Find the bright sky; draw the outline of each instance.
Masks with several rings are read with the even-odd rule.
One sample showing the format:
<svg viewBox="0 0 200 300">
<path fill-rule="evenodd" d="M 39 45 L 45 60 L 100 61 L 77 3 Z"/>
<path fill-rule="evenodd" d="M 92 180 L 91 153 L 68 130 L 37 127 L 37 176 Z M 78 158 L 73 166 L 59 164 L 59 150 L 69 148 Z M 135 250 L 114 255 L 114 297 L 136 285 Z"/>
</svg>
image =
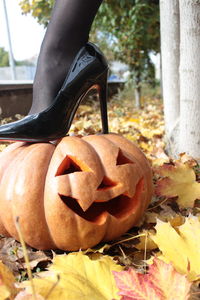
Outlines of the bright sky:
<svg viewBox="0 0 200 300">
<path fill-rule="evenodd" d="M 44 27 L 41 25 L 39 25 L 35 19 L 29 15 L 27 16 L 22 15 L 21 10 L 18 4 L 20 0 L 6 0 L 7 12 L 9 21 L 11 38 L 14 57 L 17 60 L 23 60 L 31 57 L 39 53 L 40 48 L 43 38 L 45 31 Z M 8 43 L 6 27 L 5 22 L 5 18 L 3 5 L 3 1 L 0 0 L 0 47 L 4 47 L 8 51 Z"/>
</svg>

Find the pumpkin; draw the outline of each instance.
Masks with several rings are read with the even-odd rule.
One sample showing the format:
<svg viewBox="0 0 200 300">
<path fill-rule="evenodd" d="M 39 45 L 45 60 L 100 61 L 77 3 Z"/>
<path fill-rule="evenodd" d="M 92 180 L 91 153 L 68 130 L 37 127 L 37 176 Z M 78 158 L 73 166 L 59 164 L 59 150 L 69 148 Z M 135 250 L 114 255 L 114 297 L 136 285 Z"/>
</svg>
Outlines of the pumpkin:
<svg viewBox="0 0 200 300">
<path fill-rule="evenodd" d="M 29 245 L 38 249 L 59 249 L 72 251 L 91 247 L 102 241 L 114 240 L 139 222 L 152 196 L 152 174 L 146 158 L 143 154 L 134 144 L 123 137 L 116 134 L 108 134 L 106 135 L 94 135 L 83 137 L 65 137 L 56 145 L 49 143 L 38 143 L 30 144 L 23 142 L 16 142 L 6 148 L 0 155 L 0 234 L 13 237 L 19 239 L 15 225 L 16 217 L 19 217 L 19 221 L 24 240 Z"/>
</svg>

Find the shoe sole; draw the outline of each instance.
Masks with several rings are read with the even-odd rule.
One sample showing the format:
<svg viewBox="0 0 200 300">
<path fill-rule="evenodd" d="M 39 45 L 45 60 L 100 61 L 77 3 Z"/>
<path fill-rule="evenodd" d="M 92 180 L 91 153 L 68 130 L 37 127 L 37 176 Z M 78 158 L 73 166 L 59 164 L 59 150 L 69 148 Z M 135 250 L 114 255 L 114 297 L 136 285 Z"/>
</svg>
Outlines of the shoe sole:
<svg viewBox="0 0 200 300">
<path fill-rule="evenodd" d="M 44 143 L 53 142 L 58 140 L 62 138 L 63 137 L 59 137 L 55 139 L 23 139 L 7 138 L 9 139 L 3 138 L 5 139 L 0 139 L 0 143 L 3 142 L 21 142 L 36 143 Z"/>
</svg>

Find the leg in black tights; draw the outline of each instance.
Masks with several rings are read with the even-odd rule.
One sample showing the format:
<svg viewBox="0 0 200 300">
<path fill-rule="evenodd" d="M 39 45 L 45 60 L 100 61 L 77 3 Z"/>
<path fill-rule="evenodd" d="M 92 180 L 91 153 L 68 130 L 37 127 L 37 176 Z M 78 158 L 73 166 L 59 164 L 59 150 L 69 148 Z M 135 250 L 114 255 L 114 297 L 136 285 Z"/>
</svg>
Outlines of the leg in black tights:
<svg viewBox="0 0 200 300">
<path fill-rule="evenodd" d="M 79 50 L 88 40 L 89 33 L 93 20 L 102 1 L 103 0 L 56 0 L 53 10 L 50 22 L 47 29 L 41 48 L 38 60 L 37 68 L 33 86 L 33 100 L 31 109 L 29 113 L 30 114 L 38 113 L 50 106 L 62 85 L 72 62 L 75 56 Z"/>
</svg>

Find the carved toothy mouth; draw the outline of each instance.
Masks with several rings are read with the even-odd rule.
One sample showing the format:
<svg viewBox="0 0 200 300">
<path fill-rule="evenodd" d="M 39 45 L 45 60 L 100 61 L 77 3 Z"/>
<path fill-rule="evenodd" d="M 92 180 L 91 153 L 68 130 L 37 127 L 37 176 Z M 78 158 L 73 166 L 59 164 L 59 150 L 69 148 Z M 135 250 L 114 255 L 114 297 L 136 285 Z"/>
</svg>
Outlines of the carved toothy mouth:
<svg viewBox="0 0 200 300">
<path fill-rule="evenodd" d="M 118 196 L 106 202 L 95 202 L 84 212 L 78 203 L 77 200 L 71 197 L 60 195 L 61 199 L 65 204 L 70 209 L 76 214 L 87 221 L 100 225 L 106 222 L 108 214 L 120 220 L 128 217 L 133 214 L 138 205 L 141 200 L 141 195 L 143 191 L 144 187 L 144 180 L 142 177 L 137 184 L 135 194 L 132 198 L 124 194 Z"/>
</svg>

